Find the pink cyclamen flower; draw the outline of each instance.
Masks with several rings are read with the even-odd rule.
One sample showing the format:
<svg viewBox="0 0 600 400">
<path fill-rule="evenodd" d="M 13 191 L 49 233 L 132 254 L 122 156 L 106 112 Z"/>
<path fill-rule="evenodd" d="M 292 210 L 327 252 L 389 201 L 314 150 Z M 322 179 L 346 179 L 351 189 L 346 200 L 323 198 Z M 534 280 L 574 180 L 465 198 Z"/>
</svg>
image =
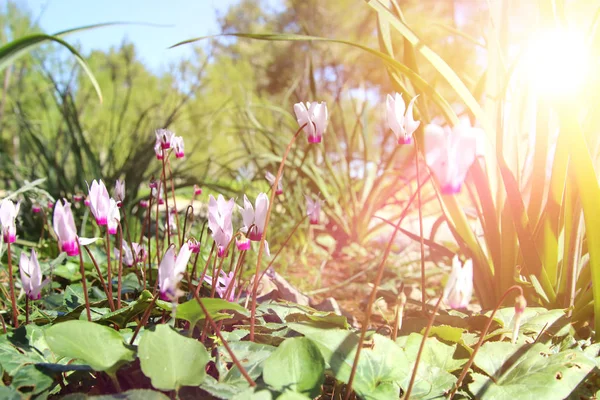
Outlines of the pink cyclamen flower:
<svg viewBox="0 0 600 400">
<path fill-rule="evenodd" d="M 202 188 L 201 188 L 197 185 L 195 183 L 194 188 L 194 193 L 195 197 L 197 195 L 201 195 L 202 193 Z"/>
<path fill-rule="evenodd" d="M 472 260 L 467 260 L 462 267 L 458 256 L 454 256 L 452 263 L 452 270 L 445 287 L 443 295 L 445 301 L 452 309 L 465 308 L 469 305 L 473 291 L 473 265 Z"/>
<path fill-rule="evenodd" d="M 155 131 L 157 144 L 160 144 L 160 147 L 165 150 L 170 149 L 172 144 L 173 136 L 174 138 L 174 133 L 166 129 L 159 129 Z"/>
<path fill-rule="evenodd" d="M 123 255 L 122 256 L 122 260 L 124 264 L 131 267 L 135 263 L 135 259 L 132 251 L 128 244 L 124 240 L 122 243 L 122 250 L 120 251 L 116 246 L 113 251 L 114 251 L 115 259 L 119 260 L 121 256 L 121 251 L 122 251 Z"/>
<path fill-rule="evenodd" d="M 32 207 L 32 212 L 35 213 L 40 213 L 42 211 L 42 207 L 38 204 L 33 204 Z"/>
<path fill-rule="evenodd" d="M 310 224 L 315 225 L 319 224 L 320 219 L 320 215 L 322 200 L 318 198 L 314 201 L 310 196 L 306 195 L 305 196 L 307 207 L 306 215 L 309 217 Z"/>
<path fill-rule="evenodd" d="M 200 251 L 200 243 L 196 240 L 193 238 L 189 240 L 187 242 L 190 249 L 193 254 L 198 254 Z"/>
<path fill-rule="evenodd" d="M 407 109 L 401 95 L 397 93 L 393 97 L 389 94 L 387 95 L 386 108 L 388 125 L 397 138 L 399 144 L 412 144 L 412 136 L 415 131 L 420 125 L 420 121 L 415 121 L 413 117 L 413 109 L 414 103 L 418 96 L 415 96 L 410 102 Z"/>
<path fill-rule="evenodd" d="M 84 201 L 84 205 L 87 207 L 89 207 L 91 205 L 91 201 L 89 200 L 89 196 L 87 196 Z"/>
<path fill-rule="evenodd" d="M 9 243 L 15 242 L 16 238 L 16 218 L 19 212 L 20 204 L 18 203 L 15 205 L 12 201 L 8 199 L 4 199 L 0 204 L 0 224 L 2 228 L 2 233 L 4 242 Z"/>
<path fill-rule="evenodd" d="M 140 200 L 139 205 L 140 208 L 148 208 L 149 204 L 150 203 L 146 200 Z"/>
<path fill-rule="evenodd" d="M 47 204 L 48 209 L 52 209 L 54 206 L 54 202 L 50 201 L 48 201 Z"/>
<path fill-rule="evenodd" d="M 79 249 L 77 239 L 76 229 L 71 209 L 71 204 L 64 200 L 64 206 L 60 200 L 58 200 L 54 209 L 53 228 L 58 238 L 58 242 L 60 250 L 65 252 L 70 256 L 74 256 L 79 255 Z"/>
<path fill-rule="evenodd" d="M 83 201 L 83 195 L 79 194 L 75 195 L 73 195 L 73 201 L 75 202 L 79 202 Z"/>
<path fill-rule="evenodd" d="M 117 205 L 120 207 L 125 197 L 125 184 L 124 180 L 118 180 L 115 182 L 114 197 L 117 202 Z"/>
<path fill-rule="evenodd" d="M 191 250 L 186 242 L 181 248 L 178 256 L 175 255 L 175 251 L 173 247 L 169 247 L 160 264 L 158 274 L 160 293 L 160 299 L 167 301 L 176 301 L 181 294 L 181 293 L 178 289 L 178 285 L 186 269 L 187 264 L 191 255 Z"/>
<path fill-rule="evenodd" d="M 163 160 L 164 156 L 164 151 L 160 142 L 158 140 L 155 144 L 154 148 L 155 154 L 157 160 Z"/>
<path fill-rule="evenodd" d="M 172 146 L 174 149 L 176 158 L 183 158 L 185 154 L 184 149 L 184 141 L 182 137 L 180 136 L 174 136 L 172 140 Z"/>
<path fill-rule="evenodd" d="M 328 117 L 327 107 L 325 102 L 312 102 L 314 103 L 307 102 L 306 104 L 302 103 L 298 103 L 294 105 L 294 109 L 299 126 L 304 126 L 303 130 L 308 136 L 308 143 L 321 143 L 322 137 L 327 125 Z"/>
<path fill-rule="evenodd" d="M 165 201 L 164 200 L 164 191 L 162 186 L 161 185 L 160 192 L 158 189 L 154 188 L 152 188 L 151 193 L 153 197 L 153 198 L 157 199 L 159 205 L 163 205 Z"/>
<path fill-rule="evenodd" d="M 274 175 L 270 172 L 266 172 L 265 178 L 269 183 L 272 187 L 273 186 L 275 182 L 276 176 Z M 277 188 L 275 192 L 276 195 L 280 195 L 283 194 L 282 176 L 281 176 L 279 181 L 278 182 Z"/>
<path fill-rule="evenodd" d="M 234 286 L 227 298 L 224 297 L 229 286 L 231 282 L 235 280 L 234 271 L 227 273 L 221 270 L 220 275 L 217 279 L 215 291 L 221 298 L 230 301 L 234 301 L 235 285 L 235 281 L 233 284 Z M 203 278 L 208 284 L 212 285 L 213 279 L 211 276 L 207 275 Z"/>
<path fill-rule="evenodd" d="M 244 195 L 244 208 L 240 208 L 244 225 L 241 229 L 242 232 L 247 234 L 248 238 L 252 241 L 260 241 L 264 232 L 268 207 L 269 207 L 269 199 L 265 193 L 260 193 L 257 197 L 255 203 L 255 208 L 252 207 L 252 203 L 248 199 L 246 195 Z"/>
<path fill-rule="evenodd" d="M 484 132 L 480 129 L 461 125 L 455 126 L 452 130 L 448 127 L 443 128 L 434 124 L 430 124 L 425 129 L 425 137 L 426 163 L 433 172 L 439 183 L 443 194 L 454 194 L 459 193 L 468 171 L 480 151 L 479 142 Z"/>
<path fill-rule="evenodd" d="M 42 275 L 36 252 L 32 248 L 30 259 L 27 255 L 25 251 L 21 252 L 19 267 L 23 291 L 24 290 L 27 296 L 30 300 L 39 300 L 41 297 L 41 289 L 49 282 L 49 278 L 42 282 Z"/>
<path fill-rule="evenodd" d="M 105 185 L 102 180 L 94 180 L 89 190 L 90 207 L 91 211 L 95 218 L 98 225 L 103 226 L 107 225 L 111 204 L 111 200 Z"/>
<path fill-rule="evenodd" d="M 149 183 L 149 187 L 150 189 L 154 189 L 158 188 L 158 181 L 153 178 L 152 178 Z"/>
<path fill-rule="evenodd" d="M 236 239 L 236 248 L 240 251 L 246 251 L 250 250 L 251 246 L 251 244 L 250 240 L 246 237 L 244 235 L 244 237 L 240 239 Z"/>
<path fill-rule="evenodd" d="M 218 246 L 218 257 L 225 257 L 227 252 L 227 247 L 233 235 L 232 218 L 233 209 L 235 205 L 235 202 L 233 198 L 226 202 L 222 195 L 219 195 L 216 200 L 212 195 L 209 196 L 208 217 L 208 225 L 212 233 L 212 236 Z"/>
<path fill-rule="evenodd" d="M 107 218 L 107 225 L 108 233 L 112 235 L 116 234 L 118 230 L 118 226 L 120 221 L 120 213 L 118 204 L 115 200 L 111 198 L 110 203 L 109 212 Z"/>
</svg>

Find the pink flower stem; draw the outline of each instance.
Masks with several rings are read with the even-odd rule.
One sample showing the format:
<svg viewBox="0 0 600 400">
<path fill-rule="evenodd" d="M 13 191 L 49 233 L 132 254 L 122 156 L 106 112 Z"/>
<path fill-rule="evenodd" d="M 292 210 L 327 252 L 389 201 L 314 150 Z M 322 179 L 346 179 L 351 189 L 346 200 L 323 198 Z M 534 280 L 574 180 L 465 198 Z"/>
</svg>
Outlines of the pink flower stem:
<svg viewBox="0 0 600 400">
<path fill-rule="evenodd" d="M 194 218 L 193 217 L 194 213 L 194 209 L 192 205 L 190 203 L 186 209 L 185 217 L 184 221 L 183 230 L 183 238 L 185 239 L 187 229 L 187 225 L 188 219 Z"/>
<path fill-rule="evenodd" d="M 159 202 L 160 190 L 162 186 L 162 181 L 159 181 L 157 188 L 156 212 L 155 230 L 156 246 L 157 265 L 160 265 L 161 261 L 161 253 L 160 249 L 161 249 L 159 242 Z M 151 267 L 150 265 L 149 277 L 151 277 Z"/>
<path fill-rule="evenodd" d="M 241 270 L 241 266 L 242 266 L 246 255 L 246 251 L 242 250 L 238 259 L 234 272 L 227 288 L 225 292 L 224 297 L 225 299 L 229 299 L 235 286 L 235 279 L 237 275 Z M 241 272 L 240 275 L 241 277 Z"/>
<path fill-rule="evenodd" d="M 88 294 L 87 287 L 87 283 L 85 275 L 85 270 L 83 261 L 81 245 L 80 244 L 78 236 L 76 239 L 77 241 L 79 252 L 80 268 L 80 272 L 82 281 L 82 285 L 84 296 L 86 306 L 86 310 L 88 321 L 90 322 L 92 321 Z M 108 229 L 107 231 L 107 237 L 108 235 Z M 110 299 L 109 302 L 110 305 Z"/>
<path fill-rule="evenodd" d="M 12 309 L 12 313 L 13 325 L 15 329 L 18 328 L 18 313 L 16 300 L 14 286 L 13 270 L 12 261 L 11 245 L 10 241 L 7 241 L 7 252 L 9 283 L 10 294 Z"/>
<path fill-rule="evenodd" d="M 367 330 L 369 326 L 374 301 L 385 269 L 384 267 L 391 250 L 396 234 L 400 230 L 400 226 L 417 194 L 421 189 L 423 185 L 422 184 L 417 188 L 417 192 L 412 195 L 397 222 L 389 240 L 380 263 L 378 266 L 376 277 L 369 297 L 365 314 L 365 319 L 362 324 L 360 337 L 352 368 L 346 389 L 346 393 L 345 400 L 349 399 L 352 392 L 352 386 L 359 360 Z"/>
<path fill-rule="evenodd" d="M 412 391 L 418 368 L 426 340 L 428 337 L 436 315 L 440 305 L 443 298 L 443 295 L 439 297 L 439 298 L 431 314 L 420 345 L 416 358 L 408 388 L 403 398 L 406 400 L 408 400 Z"/>
<path fill-rule="evenodd" d="M 124 240 L 122 227 L 120 223 L 118 223 L 118 228 L 121 247 L 119 254 L 118 277 L 118 285 L 117 289 L 118 293 L 117 302 L 117 310 L 121 309 L 121 301 L 122 281 L 123 259 L 123 255 L 124 251 L 123 248 L 123 244 Z M 129 247 L 133 254 L 134 252 L 133 247 Z"/>
<path fill-rule="evenodd" d="M 162 173 L 161 180 L 163 184 L 164 197 L 166 217 L 167 236 L 168 246 L 172 245 L 171 244 L 170 233 L 170 225 L 168 220 L 169 216 L 168 197 L 166 182 L 166 158 L 168 155 L 163 148 L 162 150 L 163 157 L 162 160 Z M 160 196 L 160 186 L 157 195 Z M 158 214 L 157 217 L 158 220 Z M 158 230 L 157 233 L 158 235 Z"/>
<path fill-rule="evenodd" d="M 255 387 L 256 384 L 245 369 L 241 364 L 229 346 L 227 342 L 223 337 L 220 331 L 200 298 L 197 293 L 194 293 L 194 297 L 202 309 L 205 315 L 207 320 L 213 328 L 216 334 L 221 341 L 226 350 L 231 358 L 233 362 L 237 367 L 240 372 L 244 377 L 247 381 L 250 386 Z"/>
<path fill-rule="evenodd" d="M 109 296 L 110 299 L 113 299 L 112 276 L 111 256 L 110 249 L 110 235 L 107 227 L 106 232 L 106 244 L 107 266 L 107 284 Z"/>
<path fill-rule="evenodd" d="M 109 307 L 113 313 L 115 309 L 114 303 L 112 299 L 109 295 L 108 288 L 105 282 L 99 267 L 88 246 L 83 246 L 91 260 L 96 270 L 98 277 L 107 297 L 109 305 Z"/>
<path fill-rule="evenodd" d="M 259 279 L 259 280 L 263 278 L 266 273 L 272 265 L 278 256 L 285 247 L 293 235 L 301 224 L 305 221 L 308 216 L 306 214 L 294 227 L 282 245 L 277 252 L 272 258 L 270 262 L 267 267 L 262 273 Z"/>
<path fill-rule="evenodd" d="M 306 125 L 305 123 L 298 129 L 289 143 L 283 155 L 277 174 L 273 183 L 268 207 L 265 220 L 264 231 L 260 241 L 257 259 L 256 270 L 254 276 L 255 278 L 253 283 L 252 294 L 250 329 L 250 341 L 254 341 L 254 330 L 256 315 L 256 302 L 258 287 L 260 267 L 264 248 L 264 242 L 266 238 L 267 228 L 268 230 L 274 200 L 278 184 L 281 178 L 285 162 L 293 144 Z"/>
<path fill-rule="evenodd" d="M 496 306 L 493 310 L 488 320 L 486 325 L 480 335 L 479 341 L 474 348 L 469 359 L 463 368 L 454 386 L 449 395 L 448 399 L 451 400 L 460 386 L 474 360 L 475 356 L 480 348 L 491 325 L 494 317 L 499 308 L 502 304 L 506 298 L 509 293 L 514 290 L 517 290 L 522 297 L 523 291 L 521 287 L 517 285 L 513 285 L 506 290 L 503 295 L 498 302 Z"/>
<path fill-rule="evenodd" d="M 423 232 L 423 225 L 422 206 L 420 185 L 421 185 L 420 179 L 419 162 L 419 152 L 416 137 L 414 137 L 415 157 L 416 173 L 418 189 L 417 191 L 418 195 L 417 195 L 419 222 L 420 248 L 421 279 L 422 305 L 422 311 L 425 312 L 426 310 L 426 292 L 425 269 L 424 241 Z"/>
<path fill-rule="evenodd" d="M 142 326 L 145 326 L 152 310 L 159 296 L 159 293 L 156 293 L 153 298 L 152 301 L 146 310 L 137 326 L 131 339 L 129 344 L 132 346 Z"/>
<path fill-rule="evenodd" d="M 178 243 L 179 247 L 181 247 L 182 243 L 182 239 L 180 230 L 178 214 L 177 213 L 177 209 L 175 191 L 173 175 L 171 167 L 170 162 L 171 161 L 167 160 L 167 164 L 169 172 L 169 177 L 171 185 L 171 189 L 173 201 L 173 206 L 175 211 L 176 211 L 175 215 L 175 219 L 177 231 Z"/>
</svg>

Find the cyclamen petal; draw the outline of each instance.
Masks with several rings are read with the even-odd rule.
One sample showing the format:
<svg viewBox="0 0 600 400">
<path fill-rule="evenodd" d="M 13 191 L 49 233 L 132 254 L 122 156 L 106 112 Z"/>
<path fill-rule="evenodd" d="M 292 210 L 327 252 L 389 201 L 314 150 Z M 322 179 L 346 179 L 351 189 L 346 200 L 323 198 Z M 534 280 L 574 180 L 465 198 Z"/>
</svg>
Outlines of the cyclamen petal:
<svg viewBox="0 0 600 400">
<path fill-rule="evenodd" d="M 166 129 L 158 129 L 155 131 L 156 139 L 157 143 L 159 143 L 161 148 L 165 150 L 170 149 L 174 135 L 174 133 L 173 132 Z"/>
<path fill-rule="evenodd" d="M 110 211 L 110 197 L 106 188 L 102 180 L 98 181 L 94 180 L 89 188 L 90 209 L 95 218 L 98 225 L 101 226 L 107 225 L 108 219 L 108 215 Z"/>
<path fill-rule="evenodd" d="M 452 130 L 448 127 L 443 128 L 437 125 L 431 124 L 425 128 L 425 135 L 426 163 L 433 172 L 439 183 L 443 194 L 454 194 L 459 193 L 468 171 L 475 160 L 479 149 L 478 141 L 482 139 L 483 131 L 477 128 L 473 128 L 461 125 L 455 126 Z"/>
<path fill-rule="evenodd" d="M 77 241 L 76 229 L 71 209 L 71 204 L 64 200 L 64 205 L 59 199 L 56 203 L 53 216 L 53 228 L 58 238 L 58 242 L 60 250 L 66 252 L 68 256 L 74 256 L 79 255 L 79 247 Z"/>
<path fill-rule="evenodd" d="M 107 218 L 107 228 L 109 234 L 114 235 L 117 233 L 120 220 L 120 211 L 117 202 L 111 198 L 110 201 L 110 205 L 109 212 Z"/>
<path fill-rule="evenodd" d="M 216 200 L 211 194 L 209 197 L 208 216 L 208 224 L 213 238 L 218 246 L 218 253 L 219 257 L 224 257 L 227 253 L 226 249 L 233 235 L 232 216 L 233 208 L 235 205 L 235 201 L 233 198 L 226 202 L 222 195 L 219 195 Z"/>
<path fill-rule="evenodd" d="M 314 103 L 307 102 L 306 104 L 302 103 L 298 103 L 294 105 L 294 110 L 299 126 L 304 126 L 303 130 L 308 136 L 308 143 L 321 143 L 323 133 L 326 129 L 328 118 L 328 111 L 325 102 L 312 102 Z"/>
<path fill-rule="evenodd" d="M 275 182 L 276 176 L 274 175 L 270 172 L 266 172 L 265 179 L 269 182 L 271 186 L 273 186 Z M 278 180 L 277 188 L 275 192 L 276 195 L 280 195 L 283 194 L 283 189 L 282 180 L 283 176 L 281 176 L 279 182 Z"/>
<path fill-rule="evenodd" d="M 472 260 L 468 260 L 462 265 L 457 255 L 453 259 L 452 270 L 445 287 L 443 297 L 446 303 L 452 308 L 464 308 L 468 306 L 471 300 L 473 291 L 473 265 Z"/>
<path fill-rule="evenodd" d="M 306 195 L 305 196 L 307 207 L 306 215 L 309 216 L 310 224 L 314 225 L 319 224 L 320 218 L 320 212 L 322 203 L 322 199 L 313 200 L 310 196 Z"/>
<path fill-rule="evenodd" d="M 125 182 L 122 180 L 117 180 L 115 183 L 114 196 L 116 200 L 120 202 L 124 201 L 125 195 Z"/>
<path fill-rule="evenodd" d="M 15 242 L 16 238 L 16 218 L 19 212 L 20 204 L 18 203 L 15 205 L 12 201 L 8 199 L 3 199 L 0 205 L 0 223 L 4 242 L 9 243 Z"/>
<path fill-rule="evenodd" d="M 178 289 L 178 285 L 182 278 L 191 254 L 191 250 L 186 242 L 181 248 L 178 256 L 175 255 L 175 251 L 173 247 L 170 247 L 165 254 L 159 267 L 158 275 L 160 294 L 161 299 L 168 301 L 176 301 L 180 294 Z"/>
<path fill-rule="evenodd" d="M 24 251 L 21 254 L 19 266 L 22 286 L 29 299 L 33 300 L 37 300 L 41 298 L 41 290 L 49 281 L 47 280 L 42 283 L 42 275 L 36 252 L 32 248 L 31 253 L 31 257 L 30 259 Z"/>
<path fill-rule="evenodd" d="M 269 197 L 264 193 L 260 193 L 257 197 L 255 203 L 255 208 L 253 208 L 251 203 L 248 199 L 246 195 L 244 195 L 244 208 L 239 207 L 242 215 L 244 226 L 241 230 L 242 232 L 247 233 L 249 239 L 253 241 L 260 241 L 264 232 L 266 220 L 266 216 L 269 205 Z"/>
<path fill-rule="evenodd" d="M 395 135 L 399 144 L 408 144 L 412 143 L 412 136 L 415 131 L 420 125 L 420 121 L 415 121 L 413 117 L 413 110 L 414 104 L 418 96 L 415 96 L 409 104 L 407 109 L 400 93 L 396 93 L 393 97 L 388 94 L 386 101 L 386 112 L 388 125 Z"/>
</svg>

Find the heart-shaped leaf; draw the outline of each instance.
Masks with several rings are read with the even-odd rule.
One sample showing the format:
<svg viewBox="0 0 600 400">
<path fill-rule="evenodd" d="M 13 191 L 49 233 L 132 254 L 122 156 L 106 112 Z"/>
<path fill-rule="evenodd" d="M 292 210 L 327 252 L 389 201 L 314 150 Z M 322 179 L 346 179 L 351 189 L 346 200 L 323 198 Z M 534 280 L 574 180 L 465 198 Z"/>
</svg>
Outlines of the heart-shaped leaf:
<svg viewBox="0 0 600 400">
<path fill-rule="evenodd" d="M 186 385 L 195 386 L 200 385 L 206 376 L 205 367 L 210 357 L 204 346 L 196 340 L 184 337 L 166 325 L 157 325 L 154 331 L 146 331 L 140 340 L 138 348 L 138 354 L 141 364 L 142 372 L 150 378 L 154 387 L 161 390 L 174 390 Z"/>
<path fill-rule="evenodd" d="M 57 324 L 45 330 L 45 338 L 51 350 L 58 355 L 74 359 L 78 359 L 91 366 L 94 370 L 114 373 L 121 364 L 134 359 L 134 352 L 124 345 L 121 335 L 113 329 L 87 321 L 74 320 Z"/>
</svg>

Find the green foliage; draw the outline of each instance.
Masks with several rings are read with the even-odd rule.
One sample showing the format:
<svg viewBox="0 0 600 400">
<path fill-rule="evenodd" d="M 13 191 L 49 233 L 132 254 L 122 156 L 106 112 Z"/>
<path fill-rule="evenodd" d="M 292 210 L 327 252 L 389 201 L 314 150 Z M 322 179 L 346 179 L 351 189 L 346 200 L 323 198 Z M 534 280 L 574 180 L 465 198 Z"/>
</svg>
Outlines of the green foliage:
<svg viewBox="0 0 600 400">
<path fill-rule="evenodd" d="M 166 325 L 158 325 L 154 331 L 146 331 L 139 343 L 138 350 L 142 370 L 152 381 L 153 386 L 162 390 L 169 390 L 178 389 L 182 386 L 187 385 L 198 386 L 205 378 L 205 366 L 209 359 L 209 355 L 203 345 L 196 340 L 184 337 Z"/>
<path fill-rule="evenodd" d="M 66 321 L 48 328 L 45 332 L 45 338 L 51 350 L 59 356 L 80 360 L 94 369 L 100 371 L 106 371 L 110 373 L 115 373 L 119 366 L 125 362 L 133 360 L 134 353 L 124 345 L 121 335 L 113 329 L 86 321 Z"/>
</svg>

